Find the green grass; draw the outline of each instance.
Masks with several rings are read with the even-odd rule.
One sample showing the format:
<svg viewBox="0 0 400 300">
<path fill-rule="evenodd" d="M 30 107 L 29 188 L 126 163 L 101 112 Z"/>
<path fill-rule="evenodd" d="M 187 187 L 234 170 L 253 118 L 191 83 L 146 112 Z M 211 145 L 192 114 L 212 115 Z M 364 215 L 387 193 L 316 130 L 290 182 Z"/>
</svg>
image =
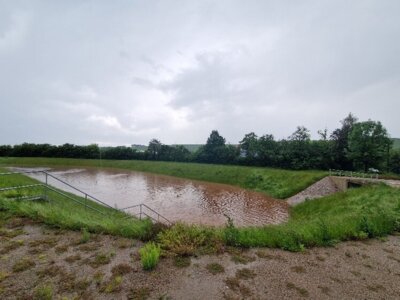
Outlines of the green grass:
<svg viewBox="0 0 400 300">
<path fill-rule="evenodd" d="M 115 168 L 133 170 L 173 176 L 185 178 L 234 185 L 264 193 L 277 198 L 283 199 L 293 195 L 299 192 L 318 180 L 327 175 L 327 172 L 319 171 L 297 171 L 255 167 L 186 163 L 128 160 L 124 161 L 120 160 L 101 160 L 79 159 L 45 158 L 0 158 L 0 166 L 27 166 L 54 167 L 58 166 L 71 167 L 94 167 Z"/>
<path fill-rule="evenodd" d="M 159 241 L 163 249 L 183 255 L 192 255 L 205 248 L 213 249 L 219 243 L 241 247 L 262 247 L 279 248 L 291 251 L 301 251 L 306 248 L 317 246 L 330 246 L 340 241 L 351 240 L 356 240 L 383 236 L 400 230 L 400 190 L 383 185 L 376 185 L 353 189 L 315 200 L 305 202 L 291 209 L 291 216 L 288 222 L 283 224 L 260 227 L 253 227 L 237 228 L 230 226 L 212 229 L 199 226 L 178 224 L 159 235 Z M 217 246 L 214 251 L 219 251 Z"/>
<path fill-rule="evenodd" d="M 148 239 L 148 235 L 152 232 L 152 224 L 149 220 L 142 221 L 132 218 L 126 218 L 126 215 L 88 200 L 89 205 L 103 212 L 105 215 L 89 209 L 51 191 L 46 192 L 50 201 L 42 201 L 12 200 L 13 197 L 38 195 L 44 195 L 43 187 L 33 188 L 34 189 L 13 191 L 0 192 L 0 211 L 6 211 L 12 215 L 28 217 L 34 220 L 40 221 L 46 224 L 60 228 L 75 230 L 81 230 L 85 227 L 87 237 L 88 232 L 101 233 L 105 233 L 133 238 L 143 238 Z M 1 177 L 0 187 L 13 186 L 38 183 L 37 181 L 22 175 L 9 175 Z M 84 199 L 72 194 L 66 193 L 73 198 L 83 202 Z M 0 172 L 7 171 L 0 168 Z"/>
<path fill-rule="evenodd" d="M 49 285 L 43 285 L 39 286 L 35 289 L 33 299 L 36 300 L 49 300 L 53 299 L 53 290 L 51 286 Z"/>
<path fill-rule="evenodd" d="M 287 223 L 275 226 L 239 228 L 237 236 L 237 244 L 244 247 L 253 247 L 262 246 L 296 251 L 301 250 L 305 247 L 322 246 L 329 246 L 339 241 L 377 237 L 389 234 L 400 229 L 400 190 L 383 185 L 367 186 L 339 193 L 319 199 L 305 202 L 291 209 L 291 218 Z"/>
<path fill-rule="evenodd" d="M 223 251 L 224 244 L 240 247 L 265 247 L 278 248 L 294 251 L 300 251 L 307 247 L 332 245 L 339 241 L 363 239 L 383 236 L 400 230 L 400 189 L 391 188 L 382 184 L 361 187 L 303 203 L 290 209 L 290 220 L 286 223 L 273 226 L 237 228 L 232 225 L 225 228 L 214 228 L 181 224 L 177 224 L 159 233 L 157 237 L 157 241 L 163 249 L 179 255 L 192 255 L 204 253 L 217 253 Z M 149 221 L 145 222 L 132 219 L 127 219 L 121 214 L 112 214 L 109 208 L 98 206 L 98 208 L 110 213 L 105 217 L 75 204 L 56 194 L 49 194 L 52 202 L 34 202 L 9 200 L 17 194 L 13 192 L 0 193 L 0 214 L 9 214 L 29 217 L 57 227 L 79 230 L 86 227 L 89 232 L 101 232 L 135 238 L 149 238 L 156 232 Z M 15 175 L 1 178 L 0 186 L 34 183 L 35 180 L 19 175 Z M 209 171 L 222 169 L 226 172 L 225 168 L 242 168 L 238 167 L 199 165 L 194 164 L 194 168 L 204 168 Z M 167 168 L 181 166 L 181 164 L 160 163 L 153 163 L 159 167 L 164 164 Z M 142 164 L 154 166 L 152 162 L 134 162 L 132 164 Z M 266 169 L 266 172 L 290 172 L 288 171 Z M 254 172 L 260 170 L 256 168 L 244 168 Z M 97 161 L 87 160 L 88 165 Z M 66 160 L 71 163 L 77 160 Z M 289 181 L 282 179 L 287 185 Z M 182 164 L 186 169 L 186 164 Z"/>
<path fill-rule="evenodd" d="M 139 250 L 142 266 L 144 270 L 151 270 L 155 268 L 158 263 L 161 251 L 160 247 L 154 243 L 153 242 L 149 242 Z"/>
</svg>

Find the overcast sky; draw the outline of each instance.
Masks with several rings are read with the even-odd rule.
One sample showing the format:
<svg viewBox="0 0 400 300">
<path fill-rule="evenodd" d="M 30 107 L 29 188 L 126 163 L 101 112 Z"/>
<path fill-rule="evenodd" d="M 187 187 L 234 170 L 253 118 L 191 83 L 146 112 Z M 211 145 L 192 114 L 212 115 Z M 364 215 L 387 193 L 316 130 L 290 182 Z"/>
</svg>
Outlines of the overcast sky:
<svg viewBox="0 0 400 300">
<path fill-rule="evenodd" d="M 165 143 L 204 143 L 212 129 L 216 129 L 231 143 L 237 143 L 245 134 L 254 131 L 258 136 L 272 132 L 276 139 L 287 138 L 298 125 L 305 125 L 316 139 L 318 130 L 326 128 L 331 131 L 340 126 L 340 122 L 350 111 L 361 120 L 380 120 L 393 137 L 400 137 L 400 1 L 380 0 L 250 1 L 198 0 L 194 1 L 23 1 L 0 0 L 0 144 L 15 144 L 26 142 L 59 144 L 63 143 L 113 145 L 147 144 L 154 137 Z"/>
</svg>

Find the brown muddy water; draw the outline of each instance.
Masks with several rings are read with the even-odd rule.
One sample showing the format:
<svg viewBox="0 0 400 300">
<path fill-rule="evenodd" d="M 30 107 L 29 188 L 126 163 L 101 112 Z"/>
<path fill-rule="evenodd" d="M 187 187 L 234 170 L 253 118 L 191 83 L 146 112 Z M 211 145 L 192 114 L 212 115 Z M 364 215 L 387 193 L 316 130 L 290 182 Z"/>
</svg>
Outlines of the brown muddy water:
<svg viewBox="0 0 400 300">
<path fill-rule="evenodd" d="M 173 222 L 180 221 L 187 223 L 219 226 L 225 224 L 227 220 L 226 215 L 232 218 L 236 226 L 256 226 L 281 223 L 287 220 L 289 216 L 287 203 L 282 200 L 277 200 L 260 193 L 250 191 L 233 186 L 178 178 L 169 176 L 117 169 L 82 168 L 76 169 L 55 168 L 46 169 L 49 173 L 61 179 L 108 204 L 118 208 L 123 208 L 142 203 L 146 204 L 168 219 Z M 49 184 L 69 192 L 74 192 L 49 177 Z M 29 175 L 39 180 L 44 181 L 44 174 Z M 32 170 L 24 168 L 23 170 Z"/>
</svg>

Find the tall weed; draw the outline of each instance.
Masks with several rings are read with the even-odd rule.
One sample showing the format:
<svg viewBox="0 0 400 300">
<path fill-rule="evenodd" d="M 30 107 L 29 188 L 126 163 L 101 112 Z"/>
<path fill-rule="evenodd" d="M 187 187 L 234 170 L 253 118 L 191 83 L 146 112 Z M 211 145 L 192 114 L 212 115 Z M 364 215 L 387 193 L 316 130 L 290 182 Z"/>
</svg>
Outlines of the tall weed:
<svg viewBox="0 0 400 300">
<path fill-rule="evenodd" d="M 146 270 L 151 270 L 155 268 L 158 263 L 161 251 L 160 246 L 159 246 L 152 242 L 148 243 L 143 247 L 139 250 L 140 257 L 143 269 Z"/>
</svg>

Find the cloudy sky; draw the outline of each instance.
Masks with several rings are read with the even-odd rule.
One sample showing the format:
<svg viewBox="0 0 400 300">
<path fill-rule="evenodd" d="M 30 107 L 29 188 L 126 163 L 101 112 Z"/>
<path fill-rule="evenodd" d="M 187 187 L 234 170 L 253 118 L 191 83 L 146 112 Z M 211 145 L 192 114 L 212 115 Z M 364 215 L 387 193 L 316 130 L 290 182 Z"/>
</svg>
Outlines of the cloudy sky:
<svg viewBox="0 0 400 300">
<path fill-rule="evenodd" d="M 216 0 L 178 1 L 22 1 L 0 0 L 0 144 L 14 144 L 26 142 L 61 144 L 67 142 L 79 144 L 124 145 L 144 143 L 155 137 L 166 143 L 204 143 L 211 130 L 216 129 L 231 143 L 236 143 L 247 133 L 253 131 L 259 135 L 271 133 L 278 139 L 288 137 L 298 125 L 305 125 L 316 138 L 317 130 L 326 128 L 330 131 L 340 126 L 339 121 L 352 111 L 360 120 L 380 120 L 393 137 L 400 137 L 400 0 L 266 1 Z"/>
</svg>

